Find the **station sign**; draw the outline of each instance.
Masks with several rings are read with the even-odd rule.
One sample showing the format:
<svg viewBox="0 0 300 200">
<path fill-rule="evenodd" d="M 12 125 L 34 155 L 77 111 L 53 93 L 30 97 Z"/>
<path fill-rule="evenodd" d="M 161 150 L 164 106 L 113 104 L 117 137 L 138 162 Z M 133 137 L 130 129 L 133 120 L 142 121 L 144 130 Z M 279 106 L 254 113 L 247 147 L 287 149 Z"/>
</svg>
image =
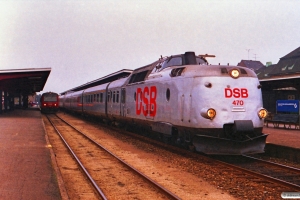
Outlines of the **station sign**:
<svg viewBox="0 0 300 200">
<path fill-rule="evenodd" d="M 278 112 L 281 113 L 279 112 L 290 113 L 299 113 L 299 100 L 277 100 L 276 103 L 276 109 L 278 114 Z"/>
</svg>

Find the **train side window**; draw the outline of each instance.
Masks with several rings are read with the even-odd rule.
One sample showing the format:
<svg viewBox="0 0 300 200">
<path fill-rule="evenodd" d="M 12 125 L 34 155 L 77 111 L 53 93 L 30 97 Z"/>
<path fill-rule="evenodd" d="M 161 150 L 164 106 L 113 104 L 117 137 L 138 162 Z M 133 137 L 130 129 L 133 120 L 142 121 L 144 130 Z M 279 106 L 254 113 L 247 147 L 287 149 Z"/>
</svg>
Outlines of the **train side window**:
<svg viewBox="0 0 300 200">
<path fill-rule="evenodd" d="M 166 91 L 166 99 L 169 103 L 170 97 L 170 91 L 169 87 Z"/>
<path fill-rule="evenodd" d="M 127 90 L 123 89 L 121 91 L 121 103 L 125 103 L 125 99 L 126 91 Z"/>
<path fill-rule="evenodd" d="M 119 91 L 117 91 L 116 94 L 116 102 L 119 103 Z"/>
<path fill-rule="evenodd" d="M 99 102 L 99 96 L 101 95 L 97 94 L 96 93 L 97 97 L 97 102 Z"/>
<path fill-rule="evenodd" d="M 136 101 L 136 96 L 137 96 L 135 91 L 134 96 L 134 101 Z"/>
<path fill-rule="evenodd" d="M 114 90 L 113 93 L 113 103 L 115 103 L 116 98 L 115 97 L 116 95 Z"/>
<path fill-rule="evenodd" d="M 94 102 L 97 102 L 96 94 L 94 94 Z"/>
<path fill-rule="evenodd" d="M 100 93 L 100 101 L 102 104 L 103 100 L 103 93 Z"/>
</svg>

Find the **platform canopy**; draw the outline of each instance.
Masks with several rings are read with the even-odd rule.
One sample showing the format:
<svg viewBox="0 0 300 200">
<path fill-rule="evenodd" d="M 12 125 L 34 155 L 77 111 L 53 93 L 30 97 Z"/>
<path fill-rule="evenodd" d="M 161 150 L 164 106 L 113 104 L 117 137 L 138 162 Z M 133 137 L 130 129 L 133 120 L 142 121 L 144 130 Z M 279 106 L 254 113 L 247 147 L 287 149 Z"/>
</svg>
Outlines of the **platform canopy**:
<svg viewBox="0 0 300 200">
<path fill-rule="evenodd" d="M 25 69 L 14 69 L 0 70 L 0 90 L 13 94 L 18 95 L 18 94 L 29 95 L 42 91 L 46 82 L 51 71 L 51 68 L 29 68 Z"/>
</svg>

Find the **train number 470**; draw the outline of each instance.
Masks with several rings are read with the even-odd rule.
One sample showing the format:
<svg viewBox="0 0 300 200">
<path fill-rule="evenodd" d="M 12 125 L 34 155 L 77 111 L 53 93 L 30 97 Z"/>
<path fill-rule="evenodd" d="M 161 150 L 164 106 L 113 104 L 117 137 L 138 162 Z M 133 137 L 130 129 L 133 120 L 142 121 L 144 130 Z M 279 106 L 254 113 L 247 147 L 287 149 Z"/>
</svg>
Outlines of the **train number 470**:
<svg viewBox="0 0 300 200">
<path fill-rule="evenodd" d="M 242 100 L 235 100 L 231 103 L 234 105 L 237 106 L 241 105 L 240 106 L 244 105 L 244 101 Z"/>
</svg>

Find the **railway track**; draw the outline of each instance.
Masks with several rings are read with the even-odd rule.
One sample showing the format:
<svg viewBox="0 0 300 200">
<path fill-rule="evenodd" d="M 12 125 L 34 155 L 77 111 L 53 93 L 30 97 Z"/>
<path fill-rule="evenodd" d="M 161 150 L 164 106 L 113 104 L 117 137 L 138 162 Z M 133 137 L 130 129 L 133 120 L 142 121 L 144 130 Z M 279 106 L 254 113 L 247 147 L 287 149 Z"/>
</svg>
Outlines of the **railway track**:
<svg viewBox="0 0 300 200">
<path fill-rule="evenodd" d="M 139 171 L 118 157 L 91 138 L 67 122 L 56 115 L 47 115 L 48 119 L 78 164 L 93 187 L 99 198 L 104 199 L 116 198 L 121 199 L 127 198 L 132 199 L 136 198 L 143 199 L 146 194 L 148 198 L 165 199 L 180 199 L 180 198 Z M 93 166 L 90 162 L 99 163 Z M 106 177 L 111 177 L 110 180 Z"/>
<path fill-rule="evenodd" d="M 287 187 L 296 191 L 300 191 L 300 169 L 288 166 L 281 164 L 268 161 L 249 156 L 244 155 L 242 156 L 216 156 L 212 157 L 228 166 L 244 172 L 258 177 L 259 178 Z"/>
<path fill-rule="evenodd" d="M 150 138 L 139 135 L 129 132 L 123 132 L 131 137 L 135 137 L 142 141 L 158 146 L 164 149 L 167 149 L 178 154 L 187 155 L 192 158 L 204 158 L 208 159 L 208 162 L 226 166 L 228 167 L 256 177 L 260 179 L 258 182 L 265 180 L 268 182 L 277 184 L 285 187 L 290 188 L 296 191 L 300 191 L 300 169 L 288 166 L 281 164 L 268 161 L 245 155 L 241 156 L 209 156 L 197 153 L 195 154 L 189 151 L 184 150 L 175 146 L 172 146 Z M 110 128 L 117 130 L 117 128 L 111 127 Z"/>
</svg>

